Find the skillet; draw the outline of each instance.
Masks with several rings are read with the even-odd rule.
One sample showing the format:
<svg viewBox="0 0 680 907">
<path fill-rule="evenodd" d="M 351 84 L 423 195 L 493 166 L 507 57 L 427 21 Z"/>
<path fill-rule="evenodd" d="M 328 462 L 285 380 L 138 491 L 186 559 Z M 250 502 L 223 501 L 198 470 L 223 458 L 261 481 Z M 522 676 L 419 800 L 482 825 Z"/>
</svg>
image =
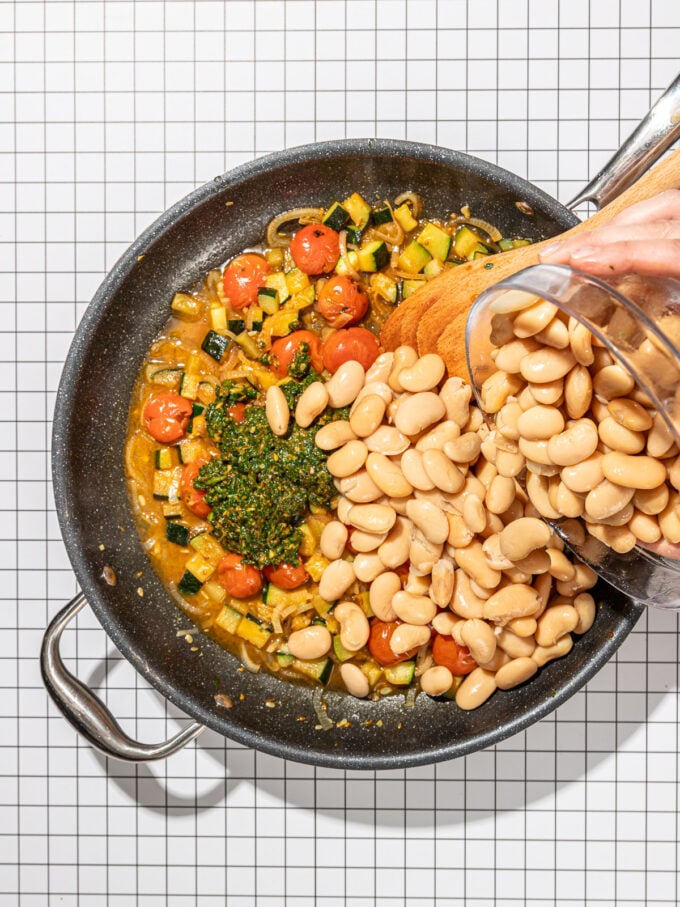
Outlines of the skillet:
<svg viewBox="0 0 680 907">
<path fill-rule="evenodd" d="M 324 692 L 325 710 L 334 723 L 330 730 L 318 729 L 319 692 L 265 675 L 248 673 L 219 645 L 197 633 L 197 653 L 176 632 L 192 626 L 164 589 L 141 548 L 128 500 L 122 459 L 132 387 L 148 347 L 168 318 L 168 305 L 175 291 L 192 286 L 205 272 L 260 240 L 271 217 L 286 209 L 310 204 L 327 205 L 355 190 L 370 198 L 391 198 L 408 188 L 423 195 L 426 216 L 444 216 L 468 203 L 474 215 L 499 225 L 506 235 L 522 235 L 537 242 L 576 224 L 575 215 L 538 188 L 501 168 L 458 152 L 410 142 L 371 139 L 330 142 L 290 149 L 244 165 L 204 185 L 169 209 L 135 241 L 104 280 L 80 323 L 64 367 L 55 407 L 52 451 L 54 494 L 63 538 L 82 592 L 57 615 L 45 634 L 41 662 L 46 687 L 67 719 L 95 746 L 111 757 L 138 762 L 167 756 L 208 727 L 243 744 L 280 757 L 329 767 L 359 769 L 395 769 L 457 757 L 493 745 L 544 717 L 583 686 L 614 654 L 644 609 L 602 583 L 595 589 L 600 606 L 594 628 L 577 640 L 569 657 L 547 665 L 528 685 L 496 695 L 478 710 L 463 713 L 451 702 L 419 695 L 411 708 L 400 695 L 369 703 L 334 692 Z M 157 745 L 140 744 L 126 736 L 100 700 L 65 669 L 59 654 L 60 633 L 87 601 L 114 644 L 155 689 L 194 720 L 174 738 Z"/>
</svg>

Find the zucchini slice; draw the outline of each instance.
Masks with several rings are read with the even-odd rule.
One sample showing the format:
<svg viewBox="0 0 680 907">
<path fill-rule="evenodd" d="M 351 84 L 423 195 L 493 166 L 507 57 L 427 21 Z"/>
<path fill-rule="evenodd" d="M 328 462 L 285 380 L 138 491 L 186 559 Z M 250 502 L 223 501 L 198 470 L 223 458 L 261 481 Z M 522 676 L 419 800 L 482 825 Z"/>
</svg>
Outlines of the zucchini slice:
<svg viewBox="0 0 680 907">
<path fill-rule="evenodd" d="M 360 271 L 375 272 L 379 271 L 390 261 L 390 253 L 384 241 L 378 240 L 366 244 L 358 251 L 358 267 Z"/>
<path fill-rule="evenodd" d="M 350 215 L 346 209 L 338 202 L 334 202 L 332 206 L 327 211 L 322 220 L 323 224 L 336 231 L 342 230 L 350 219 Z"/>
<path fill-rule="evenodd" d="M 430 261 L 432 257 L 429 251 L 417 241 L 413 240 L 404 250 L 399 257 L 397 261 L 397 267 L 402 270 L 412 274 L 416 274 L 422 271 L 426 264 Z"/>
<path fill-rule="evenodd" d="M 326 684 L 330 677 L 333 667 L 333 661 L 329 658 L 323 658 L 316 660 L 305 661 L 298 659 L 294 659 L 291 667 L 297 672 L 321 684 Z"/>
<path fill-rule="evenodd" d="M 177 586 L 178 591 L 183 595 L 194 595 L 200 591 L 202 584 L 200 580 L 189 571 L 187 570 L 183 575 Z"/>
<path fill-rule="evenodd" d="M 258 304 L 264 313 L 271 315 L 275 313 L 279 309 L 278 290 L 272 287 L 263 286 L 259 289 L 257 299 Z"/>
<path fill-rule="evenodd" d="M 349 213 L 355 225 L 363 230 L 368 225 L 372 211 L 371 206 L 363 198 L 359 193 L 353 193 L 349 198 L 344 201 L 343 206 Z"/>
<path fill-rule="evenodd" d="M 418 237 L 418 242 L 436 259 L 442 262 L 446 260 L 451 246 L 452 240 L 451 236 L 443 230 L 434 224 L 430 223 L 422 231 Z"/>
<path fill-rule="evenodd" d="M 410 685 L 413 680 L 415 672 L 415 661 L 406 661 L 393 665 L 384 667 L 385 679 L 393 685 L 402 686 Z"/>
<path fill-rule="evenodd" d="M 185 524 L 174 521 L 168 521 L 166 525 L 166 536 L 167 540 L 182 547 L 187 546 L 189 539 L 189 527 Z"/>
<path fill-rule="evenodd" d="M 220 612 L 215 619 L 215 622 L 219 628 L 231 634 L 235 634 L 242 619 L 242 615 L 230 606 L 225 604 Z"/>
<path fill-rule="evenodd" d="M 394 221 L 391 209 L 387 206 L 377 209 L 372 212 L 372 223 L 377 226 Z"/>
<path fill-rule="evenodd" d="M 217 361 L 220 362 L 229 343 L 229 338 L 221 335 L 211 329 L 206 335 L 201 345 L 201 349 Z"/>
</svg>

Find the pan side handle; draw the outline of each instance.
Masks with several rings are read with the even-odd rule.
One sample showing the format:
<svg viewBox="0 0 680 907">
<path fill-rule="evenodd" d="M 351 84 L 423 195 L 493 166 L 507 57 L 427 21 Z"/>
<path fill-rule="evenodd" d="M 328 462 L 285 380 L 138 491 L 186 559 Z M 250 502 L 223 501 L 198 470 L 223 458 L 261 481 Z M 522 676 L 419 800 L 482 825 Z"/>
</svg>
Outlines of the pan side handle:
<svg viewBox="0 0 680 907">
<path fill-rule="evenodd" d="M 637 180 L 680 136 L 680 75 L 678 75 L 642 120 L 633 132 L 592 181 L 566 206 L 572 210 L 586 201 L 594 202 L 600 208 L 609 203 Z"/>
<path fill-rule="evenodd" d="M 51 622 L 44 635 L 41 651 L 41 669 L 44 683 L 50 696 L 71 725 L 97 749 L 108 757 L 127 762 L 145 762 L 166 758 L 179 750 L 196 737 L 206 728 L 194 721 L 169 740 L 156 744 L 142 744 L 128 737 L 100 698 L 66 668 L 61 658 L 59 647 L 62 632 L 70 622 L 87 603 L 81 592 L 59 612 Z"/>
</svg>

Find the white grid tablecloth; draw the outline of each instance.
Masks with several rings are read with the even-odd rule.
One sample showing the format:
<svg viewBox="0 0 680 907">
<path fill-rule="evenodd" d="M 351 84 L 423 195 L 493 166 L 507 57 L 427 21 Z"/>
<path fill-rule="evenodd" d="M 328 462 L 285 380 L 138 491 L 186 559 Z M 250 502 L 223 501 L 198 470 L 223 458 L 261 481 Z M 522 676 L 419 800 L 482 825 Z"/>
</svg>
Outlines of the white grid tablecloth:
<svg viewBox="0 0 680 907">
<path fill-rule="evenodd" d="M 456 905 L 676 904 L 678 900 L 678 635 L 675 615 L 648 612 L 615 657 L 585 689 L 545 720 L 493 749 L 437 766 L 373 774 L 316 769 L 254 753 L 209 732 L 166 763 L 134 767 L 106 761 L 77 738 L 43 692 L 37 658 L 44 625 L 77 590 L 59 534 L 50 487 L 50 421 L 60 370 L 77 322 L 106 271 L 140 231 L 171 203 L 233 165 L 277 149 L 316 140 L 373 135 L 439 143 L 497 162 L 565 201 L 592 176 L 677 73 L 680 41 L 680 3 L 669 0 L 148 0 L 0 0 L 0 126 L 1 484 L 2 651 L 0 663 L 0 905 L 281 905 L 334 907 Z M 159 740 L 176 726 L 175 713 L 127 666 L 87 609 L 63 638 L 63 652 L 78 675 L 98 689 L 131 735 Z"/>
</svg>

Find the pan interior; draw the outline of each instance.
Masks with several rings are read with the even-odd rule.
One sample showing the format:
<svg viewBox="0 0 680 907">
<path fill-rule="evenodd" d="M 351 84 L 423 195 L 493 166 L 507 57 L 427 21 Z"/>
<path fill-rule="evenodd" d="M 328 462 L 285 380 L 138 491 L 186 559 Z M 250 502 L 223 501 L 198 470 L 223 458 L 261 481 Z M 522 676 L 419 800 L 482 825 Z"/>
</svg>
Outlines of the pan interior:
<svg viewBox="0 0 680 907">
<path fill-rule="evenodd" d="M 598 590 L 602 604 L 594 628 L 576 643 L 568 658 L 549 665 L 526 686 L 494 697 L 475 712 L 463 713 L 454 704 L 420 695 L 411 709 L 400 695 L 372 704 L 336 694 L 325 695 L 329 716 L 339 725 L 328 731 L 318 730 L 312 689 L 245 672 L 219 645 L 201 636 L 195 653 L 176 632 L 191 625 L 161 585 L 141 547 L 129 506 L 123 467 L 123 451 L 131 390 L 147 349 L 167 319 L 169 303 L 175 291 L 190 287 L 207 271 L 261 240 L 268 221 L 283 210 L 310 204 L 324 206 L 357 190 L 369 199 L 391 199 L 407 189 L 422 194 L 426 216 L 443 217 L 467 204 L 474 215 L 499 225 L 504 233 L 540 240 L 574 225 L 576 218 L 549 196 L 517 177 L 466 155 L 413 143 L 367 140 L 305 146 L 255 161 L 209 183 L 169 210 L 135 242 L 106 278 L 89 307 L 73 341 L 58 391 L 53 434 L 53 465 L 55 496 L 64 540 L 81 587 L 113 642 L 153 686 L 181 709 L 222 734 L 275 755 L 335 767 L 374 769 L 429 763 L 484 748 L 538 720 L 579 689 L 611 656 L 641 614 L 641 608 L 605 586 Z M 114 587 L 103 581 L 104 566 L 112 567 L 118 579 Z M 229 694 L 234 706 L 227 710 L 215 698 L 217 693 Z"/>
</svg>

